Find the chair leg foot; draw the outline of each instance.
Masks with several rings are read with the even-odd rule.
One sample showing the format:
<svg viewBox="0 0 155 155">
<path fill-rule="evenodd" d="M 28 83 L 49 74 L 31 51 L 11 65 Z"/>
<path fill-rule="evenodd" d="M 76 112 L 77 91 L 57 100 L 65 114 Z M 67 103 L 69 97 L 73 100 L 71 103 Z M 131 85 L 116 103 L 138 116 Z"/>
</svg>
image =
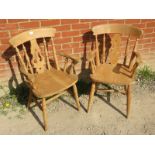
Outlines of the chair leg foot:
<svg viewBox="0 0 155 155">
<path fill-rule="evenodd" d="M 96 87 L 95 89 L 96 85 L 95 83 L 92 83 L 91 87 L 90 96 L 89 94 L 89 99 L 88 103 L 87 112 L 89 112 L 91 104 L 93 103 L 93 99 L 95 91 Z"/>
<path fill-rule="evenodd" d="M 33 90 L 29 89 L 29 96 L 28 99 L 27 108 L 28 110 L 32 101 L 32 91 Z"/>
<path fill-rule="evenodd" d="M 129 116 L 131 105 L 131 85 L 128 85 L 127 88 L 127 118 L 129 118 Z"/>
<path fill-rule="evenodd" d="M 73 86 L 73 90 L 76 103 L 78 111 L 79 109 L 80 111 L 80 105 L 78 95 L 78 93 L 77 88 L 75 83 Z"/>
<path fill-rule="evenodd" d="M 47 131 L 47 118 L 46 105 L 46 101 L 44 97 L 42 100 L 42 106 L 43 114 L 44 126 L 44 130 Z"/>
</svg>

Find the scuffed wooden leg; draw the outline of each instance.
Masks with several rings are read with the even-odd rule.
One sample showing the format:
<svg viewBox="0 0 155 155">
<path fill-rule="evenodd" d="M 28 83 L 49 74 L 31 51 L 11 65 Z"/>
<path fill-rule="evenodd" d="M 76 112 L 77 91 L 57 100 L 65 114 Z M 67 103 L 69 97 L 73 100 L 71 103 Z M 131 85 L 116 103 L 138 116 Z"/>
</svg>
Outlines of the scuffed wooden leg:
<svg viewBox="0 0 155 155">
<path fill-rule="evenodd" d="M 73 86 L 73 90 L 76 103 L 78 111 L 79 109 L 80 111 L 80 105 L 78 95 L 78 93 L 77 88 L 75 83 Z"/>
<path fill-rule="evenodd" d="M 95 83 L 92 83 L 91 89 L 89 97 L 88 105 L 87 110 L 87 112 L 89 112 L 91 104 L 92 104 L 95 91 L 96 87 L 95 89 L 96 86 Z"/>
<path fill-rule="evenodd" d="M 28 99 L 27 108 L 29 108 L 32 101 L 32 91 L 33 90 L 29 89 L 29 95 Z"/>
<path fill-rule="evenodd" d="M 42 100 L 42 107 L 43 113 L 44 127 L 45 131 L 47 131 L 47 119 L 46 106 L 46 101 L 44 97 Z"/>
<path fill-rule="evenodd" d="M 127 119 L 129 116 L 131 103 L 131 85 L 128 85 L 127 90 Z"/>
</svg>

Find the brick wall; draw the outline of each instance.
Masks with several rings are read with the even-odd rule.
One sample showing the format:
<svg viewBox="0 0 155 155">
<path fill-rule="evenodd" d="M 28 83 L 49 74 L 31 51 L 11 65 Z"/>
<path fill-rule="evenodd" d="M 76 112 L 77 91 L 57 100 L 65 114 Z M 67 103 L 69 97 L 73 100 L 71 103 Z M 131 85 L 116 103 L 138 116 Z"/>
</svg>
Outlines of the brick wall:
<svg viewBox="0 0 155 155">
<path fill-rule="evenodd" d="M 57 52 L 61 51 L 62 52 L 66 52 L 73 55 L 78 55 L 82 56 L 84 52 L 85 48 L 84 47 L 84 35 L 86 35 L 90 31 L 93 26 L 101 24 L 115 23 L 126 24 L 131 24 L 142 29 L 144 33 L 142 38 L 138 43 L 139 51 L 141 52 L 144 62 L 148 63 L 154 67 L 155 55 L 155 18 L 154 20 L 150 19 L 139 19 L 111 20 L 101 19 L 103 20 L 95 19 L 61 19 L 45 20 L 39 19 L 41 20 L 17 19 L 0 19 L 0 55 L 1 53 L 0 62 L 0 81 L 6 81 L 11 80 L 12 74 L 9 63 L 5 58 L 3 55 L 9 49 L 9 45 L 8 40 L 15 35 L 21 32 L 32 28 L 47 27 L 55 27 L 57 30 L 56 36 L 54 41 L 55 41 L 56 48 Z M 14 68 L 16 68 L 16 64 L 14 59 L 12 59 L 12 63 Z M 8 54 L 9 56 L 9 51 Z"/>
</svg>

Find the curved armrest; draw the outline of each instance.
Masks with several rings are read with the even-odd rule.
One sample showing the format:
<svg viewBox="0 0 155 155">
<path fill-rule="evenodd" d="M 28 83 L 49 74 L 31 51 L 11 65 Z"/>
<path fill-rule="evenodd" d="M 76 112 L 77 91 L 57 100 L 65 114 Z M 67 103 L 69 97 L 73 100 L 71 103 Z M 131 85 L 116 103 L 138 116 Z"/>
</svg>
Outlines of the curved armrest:
<svg viewBox="0 0 155 155">
<path fill-rule="evenodd" d="M 136 62 L 139 64 L 143 63 L 140 53 L 134 51 L 134 53 L 136 57 Z"/>
<path fill-rule="evenodd" d="M 122 66 L 122 68 L 125 72 L 127 74 L 131 76 L 132 77 L 134 77 L 135 73 L 136 70 L 140 63 L 141 65 L 142 61 L 140 54 L 137 52 L 133 51 L 130 61 L 129 66 Z"/>
<path fill-rule="evenodd" d="M 71 56 L 71 55 L 60 52 L 58 53 L 57 54 L 66 58 L 66 60 L 64 64 L 64 66 L 62 70 L 65 72 L 68 72 L 69 74 L 73 74 L 71 73 L 76 74 L 75 67 L 75 65 L 81 61 L 81 58 L 75 57 L 76 56 Z M 70 58 L 71 62 L 69 62 L 69 60 Z"/>
<path fill-rule="evenodd" d="M 60 52 L 56 54 L 58 54 L 59 55 L 67 58 L 72 60 L 73 62 L 73 63 L 77 64 L 81 59 L 82 58 L 78 58 L 74 56 L 71 56 L 71 55 Z"/>
</svg>

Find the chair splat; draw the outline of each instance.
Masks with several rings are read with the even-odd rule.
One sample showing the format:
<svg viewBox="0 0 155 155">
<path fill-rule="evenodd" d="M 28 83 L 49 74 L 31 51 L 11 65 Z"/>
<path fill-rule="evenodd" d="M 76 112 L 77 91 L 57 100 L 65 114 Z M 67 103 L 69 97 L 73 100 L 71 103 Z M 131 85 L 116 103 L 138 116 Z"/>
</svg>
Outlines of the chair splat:
<svg viewBox="0 0 155 155">
<path fill-rule="evenodd" d="M 113 64 L 117 63 L 120 56 L 120 47 L 121 41 L 120 34 L 116 34 L 112 37 L 111 38 L 111 48 L 109 50 L 109 63 Z"/>
<path fill-rule="evenodd" d="M 32 56 L 31 63 L 35 71 L 35 73 L 42 73 L 46 70 L 45 61 L 44 57 L 42 56 L 41 51 L 38 45 L 36 40 L 34 39 L 30 41 L 31 43 L 31 54 Z"/>
</svg>

